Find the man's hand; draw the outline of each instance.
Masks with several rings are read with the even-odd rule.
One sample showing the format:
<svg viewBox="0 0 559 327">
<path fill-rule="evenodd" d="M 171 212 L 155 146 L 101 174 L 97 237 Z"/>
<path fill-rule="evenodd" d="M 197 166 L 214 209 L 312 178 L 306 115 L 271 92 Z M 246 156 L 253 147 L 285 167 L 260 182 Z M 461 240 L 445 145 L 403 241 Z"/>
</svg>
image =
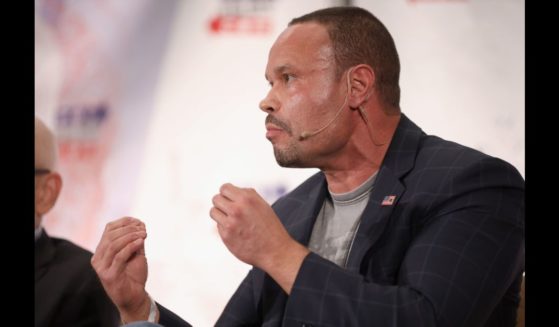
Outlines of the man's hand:
<svg viewBox="0 0 559 327">
<path fill-rule="evenodd" d="M 100 241 L 92 258 L 91 262 L 106 292 L 113 302 L 117 306 L 123 321 L 128 322 L 143 320 L 147 320 L 149 314 L 150 300 L 145 288 L 147 277 L 147 262 L 144 249 L 144 241 L 147 236 L 145 226 L 140 220 L 129 217 L 125 217 L 107 224 Z"/>
<path fill-rule="evenodd" d="M 216 221 L 219 234 L 226 246 L 237 258 L 246 263 L 257 267 L 265 271 L 289 294 L 302 262 L 309 250 L 291 238 L 277 216 L 269 205 L 252 189 L 239 188 L 231 184 L 227 183 L 220 188 L 220 193 L 212 198 L 213 206 L 210 211 L 211 218 Z"/>
</svg>

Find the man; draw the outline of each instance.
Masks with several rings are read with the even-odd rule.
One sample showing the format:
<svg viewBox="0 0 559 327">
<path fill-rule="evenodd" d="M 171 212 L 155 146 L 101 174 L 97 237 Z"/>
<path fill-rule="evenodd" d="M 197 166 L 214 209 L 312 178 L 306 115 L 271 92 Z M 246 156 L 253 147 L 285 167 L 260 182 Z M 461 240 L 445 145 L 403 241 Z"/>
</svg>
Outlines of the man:
<svg viewBox="0 0 559 327">
<path fill-rule="evenodd" d="M 62 178 L 56 171 L 56 143 L 52 133 L 41 120 L 35 118 L 35 327 L 60 326 L 118 326 L 120 321 L 117 309 L 108 297 L 90 263 L 92 253 L 64 239 L 50 237 L 41 225 L 42 218 L 55 204 L 62 187 Z"/>
<path fill-rule="evenodd" d="M 265 74 L 271 89 L 260 105 L 266 116 L 267 137 L 272 144 L 277 162 L 283 167 L 318 167 L 320 171 L 270 207 L 254 190 L 224 184 L 214 198 L 210 213 L 226 246 L 239 260 L 254 266 L 227 305 L 216 325 L 225 326 L 514 326 L 524 255 L 524 180 L 510 164 L 457 144 L 428 135 L 401 113 L 399 106 L 399 60 L 392 37 L 380 21 L 363 9 L 351 7 L 322 9 L 293 20 L 271 48 Z M 143 252 L 145 226 L 138 219 L 124 218 L 108 224 L 92 262 L 108 293 L 118 306 L 124 321 L 150 320 L 169 326 L 188 325 L 163 307 L 154 303 L 144 289 L 148 269 Z"/>
</svg>

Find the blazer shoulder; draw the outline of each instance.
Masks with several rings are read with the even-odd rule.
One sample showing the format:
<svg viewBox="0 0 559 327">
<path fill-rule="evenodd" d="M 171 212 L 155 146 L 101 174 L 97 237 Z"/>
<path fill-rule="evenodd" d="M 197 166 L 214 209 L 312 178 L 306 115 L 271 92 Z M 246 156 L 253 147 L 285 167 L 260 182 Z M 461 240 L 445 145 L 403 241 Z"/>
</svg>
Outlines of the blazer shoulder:
<svg viewBox="0 0 559 327">
<path fill-rule="evenodd" d="M 457 171 L 477 166 L 481 169 L 485 168 L 498 169 L 509 172 L 520 177 L 518 170 L 511 164 L 499 158 L 491 156 L 480 151 L 467 146 L 443 139 L 439 137 L 430 135 L 425 135 L 422 139 L 417 155 L 416 162 L 416 168 L 426 168 L 433 169 L 446 167 L 452 170 Z"/>
<path fill-rule="evenodd" d="M 417 158 L 419 163 L 427 162 L 431 165 L 439 165 L 466 166 L 470 164 L 491 157 L 480 151 L 452 141 L 446 140 L 434 135 L 425 135 L 422 139 Z"/>
<path fill-rule="evenodd" d="M 89 259 L 92 257 L 93 253 L 90 251 L 66 239 L 58 238 L 51 237 L 54 245 L 57 251 L 58 252 L 68 256 Z"/>
<path fill-rule="evenodd" d="M 92 252 L 68 240 L 60 238 L 55 238 L 51 237 L 53 246 L 55 250 L 54 263 L 67 267 L 67 273 L 78 274 L 83 274 L 82 277 L 89 275 L 94 275 L 95 273 L 90 261 L 93 254 Z"/>
</svg>

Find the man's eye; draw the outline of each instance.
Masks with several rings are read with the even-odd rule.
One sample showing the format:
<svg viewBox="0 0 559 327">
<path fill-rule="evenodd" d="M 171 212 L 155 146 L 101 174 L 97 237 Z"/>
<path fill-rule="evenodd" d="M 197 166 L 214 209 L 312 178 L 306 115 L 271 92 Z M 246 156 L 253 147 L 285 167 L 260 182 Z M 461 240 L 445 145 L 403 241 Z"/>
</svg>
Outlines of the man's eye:
<svg viewBox="0 0 559 327">
<path fill-rule="evenodd" d="M 284 81 L 285 82 L 289 82 L 293 79 L 293 75 L 287 74 L 283 74 L 282 77 Z"/>
</svg>

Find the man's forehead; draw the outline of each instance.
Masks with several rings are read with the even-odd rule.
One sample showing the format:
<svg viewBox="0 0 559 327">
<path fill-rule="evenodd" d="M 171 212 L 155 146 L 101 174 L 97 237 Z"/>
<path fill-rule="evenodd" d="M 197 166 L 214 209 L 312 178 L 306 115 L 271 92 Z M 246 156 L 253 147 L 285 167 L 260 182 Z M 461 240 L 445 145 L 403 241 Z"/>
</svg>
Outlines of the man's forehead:
<svg viewBox="0 0 559 327">
<path fill-rule="evenodd" d="M 272 47 L 286 45 L 312 45 L 317 46 L 331 43 L 329 37 L 326 27 L 320 24 L 312 22 L 305 23 L 301 23 L 292 25 L 288 27 L 279 35 Z"/>
<path fill-rule="evenodd" d="M 282 70 L 286 67 L 294 67 L 302 65 L 311 65 L 316 64 L 331 63 L 334 58 L 333 53 L 333 49 L 327 31 L 325 27 L 316 23 L 305 23 L 293 25 L 285 29 L 280 35 L 270 50 L 267 68 L 272 71 L 268 72 Z"/>
</svg>

